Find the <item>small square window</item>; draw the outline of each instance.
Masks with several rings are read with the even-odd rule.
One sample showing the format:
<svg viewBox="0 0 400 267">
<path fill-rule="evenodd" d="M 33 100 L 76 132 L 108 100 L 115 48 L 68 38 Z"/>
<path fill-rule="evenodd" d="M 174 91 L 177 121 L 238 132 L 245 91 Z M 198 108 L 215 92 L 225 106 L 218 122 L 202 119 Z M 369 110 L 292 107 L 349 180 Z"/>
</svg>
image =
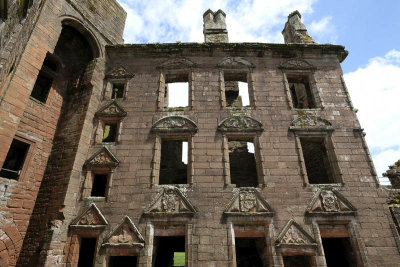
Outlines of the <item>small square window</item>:
<svg viewBox="0 0 400 267">
<path fill-rule="evenodd" d="M 258 182 L 257 168 L 255 155 L 254 144 L 251 140 L 232 139 L 228 139 L 229 159 L 230 175 L 231 183 L 236 185 L 238 187 L 257 187 L 259 183 Z"/>
<path fill-rule="evenodd" d="M 225 97 L 227 107 L 236 107 L 240 108 L 241 107 L 250 106 L 249 91 L 248 83 L 247 78 L 247 72 L 224 72 Z"/>
<path fill-rule="evenodd" d="M 164 106 L 169 108 L 180 107 L 185 107 L 189 106 L 189 81 L 187 73 L 179 73 L 177 74 L 167 74 L 165 80 L 164 104 Z"/>
<path fill-rule="evenodd" d="M 187 184 L 188 170 L 188 142 L 185 140 L 162 140 L 161 149 L 161 156 L 160 169 L 159 184 Z"/>
<path fill-rule="evenodd" d="M 105 123 L 104 126 L 103 137 L 102 141 L 103 143 L 110 142 L 115 142 L 117 141 L 118 129 L 118 123 Z"/>
<path fill-rule="evenodd" d="M 10 148 L 8 152 L 0 173 L 0 177 L 17 180 L 19 177 L 25 161 L 30 145 L 21 141 L 14 139 L 11 144 Z"/>
<path fill-rule="evenodd" d="M 107 174 L 94 174 L 93 181 L 92 189 L 91 192 L 91 196 L 96 197 L 106 197 L 106 194 L 108 186 L 109 175 Z"/>
<path fill-rule="evenodd" d="M 125 85 L 125 83 L 113 83 L 112 86 L 112 92 L 111 99 L 119 99 L 124 97 Z"/>
<path fill-rule="evenodd" d="M 290 94 L 292 98 L 293 107 L 299 109 L 312 109 L 317 107 L 315 102 L 315 98 L 311 89 L 310 85 L 309 76 L 307 75 L 288 75 L 287 77 L 288 85 L 289 83 Z"/>
</svg>

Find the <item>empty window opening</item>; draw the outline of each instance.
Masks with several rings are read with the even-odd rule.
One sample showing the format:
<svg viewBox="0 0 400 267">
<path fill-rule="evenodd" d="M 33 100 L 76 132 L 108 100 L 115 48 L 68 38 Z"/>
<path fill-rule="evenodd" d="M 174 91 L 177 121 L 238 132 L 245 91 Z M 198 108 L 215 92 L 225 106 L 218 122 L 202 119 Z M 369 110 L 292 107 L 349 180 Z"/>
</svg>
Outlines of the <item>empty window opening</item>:
<svg viewBox="0 0 400 267">
<path fill-rule="evenodd" d="M 42 70 L 41 70 L 38 75 L 35 84 L 31 93 L 31 97 L 41 102 L 46 102 L 51 86 L 52 86 L 53 78 L 51 77 L 46 73 Z"/>
<path fill-rule="evenodd" d="M 294 108 L 303 109 L 309 109 L 316 108 L 315 102 L 313 96 L 310 86 L 309 80 L 308 76 L 290 76 L 287 78 L 289 85 L 290 91 L 292 98 Z"/>
<path fill-rule="evenodd" d="M 176 267 L 185 266 L 186 259 L 185 244 L 185 236 L 175 236 L 171 237 L 154 237 L 154 244 L 153 257 L 154 267 Z"/>
<path fill-rule="evenodd" d="M 268 262 L 266 250 L 266 245 L 265 238 L 235 238 L 236 260 L 236 267 L 268 267 Z"/>
<path fill-rule="evenodd" d="M 14 139 L 11 144 L 10 148 L 8 152 L 0 173 L 0 177 L 17 180 L 19 177 L 25 161 L 29 147 L 30 145 L 21 141 Z"/>
<path fill-rule="evenodd" d="M 116 123 L 105 123 L 104 125 L 104 129 L 102 142 L 116 142 L 118 130 L 118 124 Z"/>
<path fill-rule="evenodd" d="M 0 0 L 0 24 L 3 20 L 4 22 L 7 18 L 7 14 L 8 10 L 7 5 L 7 0 Z"/>
<path fill-rule="evenodd" d="M 161 151 L 160 176 L 159 180 L 159 184 L 187 184 L 188 160 L 188 141 L 172 140 L 162 140 Z"/>
<path fill-rule="evenodd" d="M 51 57 L 51 55 L 47 55 L 43 63 L 43 67 L 45 67 L 51 70 L 52 71 L 56 72 L 58 70 L 58 66 L 57 62 L 54 61 Z"/>
<path fill-rule="evenodd" d="M 230 173 L 231 183 L 236 185 L 238 187 L 254 187 L 258 186 L 258 181 L 256 163 L 255 155 L 254 150 L 254 143 L 249 141 L 239 140 L 233 140 L 229 139 L 228 143 L 229 155 L 230 169 Z"/>
<path fill-rule="evenodd" d="M 166 75 L 165 84 L 164 107 L 185 107 L 189 105 L 189 90 L 188 73 L 183 73 L 181 74 L 170 74 Z"/>
<path fill-rule="evenodd" d="M 247 72 L 239 73 L 233 73 L 225 72 L 224 75 L 225 92 L 226 106 L 229 107 L 242 107 L 250 105 L 249 96 L 247 77 Z"/>
<path fill-rule="evenodd" d="M 334 183 L 333 172 L 331 164 L 329 160 L 324 137 L 302 138 L 301 136 L 300 140 L 305 164 L 309 183 L 312 184 L 319 184 Z"/>
<path fill-rule="evenodd" d="M 106 191 L 108 183 L 108 174 L 94 174 L 93 183 L 91 192 L 91 196 L 96 197 L 105 197 L 106 195 Z"/>
<path fill-rule="evenodd" d="M 311 257 L 307 255 L 294 255 L 292 256 L 285 256 L 283 257 L 284 267 L 309 267 L 313 266 L 312 264 Z"/>
<path fill-rule="evenodd" d="M 125 85 L 124 83 L 113 83 L 112 86 L 112 94 L 111 98 L 113 99 L 117 99 L 122 98 L 124 97 L 124 93 Z"/>
<path fill-rule="evenodd" d="M 138 257 L 136 256 L 110 256 L 109 259 L 109 267 L 131 267 L 136 267 L 137 265 Z"/>
<path fill-rule="evenodd" d="M 326 262 L 328 267 L 333 267 L 337 266 L 346 267 L 356 267 L 357 265 L 355 257 L 349 238 L 322 238 L 323 250 L 324 248 Z"/>
<path fill-rule="evenodd" d="M 80 247 L 78 263 L 78 267 L 88 267 L 93 266 L 95 253 L 97 239 L 95 238 L 82 238 L 80 243 Z"/>
</svg>

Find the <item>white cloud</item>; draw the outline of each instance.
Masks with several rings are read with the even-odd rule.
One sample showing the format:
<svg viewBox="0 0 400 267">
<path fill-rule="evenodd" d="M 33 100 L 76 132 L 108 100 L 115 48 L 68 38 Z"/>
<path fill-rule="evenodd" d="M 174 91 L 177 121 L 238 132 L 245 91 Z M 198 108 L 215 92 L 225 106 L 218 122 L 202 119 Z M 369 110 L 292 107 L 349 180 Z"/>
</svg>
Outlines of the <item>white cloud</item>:
<svg viewBox="0 0 400 267">
<path fill-rule="evenodd" d="M 334 25 L 331 20 L 332 20 L 332 17 L 328 16 L 329 17 L 324 17 L 316 22 L 315 20 L 309 25 L 308 29 L 310 36 L 312 36 L 317 43 L 319 43 L 321 39 L 322 40 L 328 40 L 328 42 L 332 43 L 336 43 L 336 42 L 338 38 Z"/>
<path fill-rule="evenodd" d="M 392 50 L 383 57 L 372 58 L 366 66 L 360 68 L 353 72 L 344 75 L 348 87 L 355 107 L 359 109 L 358 117 L 367 134 L 366 139 L 368 144 L 379 176 L 388 169 L 388 165 L 392 164 L 400 158 L 400 110 L 399 106 L 400 92 L 400 83 L 398 79 L 400 76 L 400 51 L 396 50 Z"/>
</svg>

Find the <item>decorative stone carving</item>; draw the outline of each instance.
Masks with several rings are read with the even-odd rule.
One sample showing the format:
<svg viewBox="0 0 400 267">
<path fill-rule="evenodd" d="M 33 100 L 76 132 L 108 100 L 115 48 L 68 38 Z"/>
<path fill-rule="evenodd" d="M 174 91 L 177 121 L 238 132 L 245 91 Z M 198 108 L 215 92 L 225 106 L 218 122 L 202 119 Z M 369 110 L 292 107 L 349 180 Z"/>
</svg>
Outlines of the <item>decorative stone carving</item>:
<svg viewBox="0 0 400 267">
<path fill-rule="evenodd" d="M 316 193 L 306 209 L 306 215 L 332 215 L 336 216 L 341 215 L 354 215 L 356 212 L 356 208 L 341 194 L 336 190 L 332 188 L 320 188 Z"/>
<path fill-rule="evenodd" d="M 164 69 L 168 70 L 169 69 L 173 70 L 182 69 L 190 69 L 196 67 L 196 64 L 189 60 L 185 58 L 173 58 L 175 59 L 170 59 L 164 62 L 157 67 L 159 69 Z"/>
<path fill-rule="evenodd" d="M 185 117 L 181 116 L 169 116 L 160 119 L 155 122 L 152 128 L 153 133 L 154 132 L 167 132 L 165 133 L 174 132 L 189 132 L 193 133 L 197 132 L 198 129 L 196 123 L 191 120 Z"/>
<path fill-rule="evenodd" d="M 197 211 L 188 200 L 177 187 L 172 186 L 168 186 L 163 188 L 161 192 L 157 195 L 148 208 L 144 211 L 144 215 L 151 216 L 161 216 L 180 215 L 193 216 Z"/>
<path fill-rule="evenodd" d="M 101 108 L 96 112 L 96 116 L 100 118 L 111 118 L 109 117 L 120 118 L 124 117 L 128 114 L 127 113 L 115 100 L 113 100 Z"/>
<path fill-rule="evenodd" d="M 114 168 L 118 166 L 119 165 L 119 161 L 111 152 L 108 148 L 104 147 L 103 147 L 99 150 L 93 155 L 85 162 L 85 166 L 90 167 L 107 167 Z"/>
<path fill-rule="evenodd" d="M 228 204 L 224 212 L 225 215 L 246 216 L 262 215 L 263 216 L 273 216 L 274 213 L 269 205 L 263 198 L 259 192 L 254 188 L 239 188 L 234 194 L 232 198 Z"/>
<path fill-rule="evenodd" d="M 302 59 L 289 59 L 281 64 L 280 68 L 282 69 L 291 70 L 313 70 L 315 69 L 311 64 L 306 61 Z"/>
<path fill-rule="evenodd" d="M 288 222 L 282 230 L 277 239 L 275 243 L 277 247 L 281 247 L 289 246 L 287 247 L 296 246 L 306 246 L 304 247 L 311 246 L 316 247 L 317 245 L 313 237 L 306 232 L 299 224 L 292 219 L 288 221 Z"/>
<path fill-rule="evenodd" d="M 263 127 L 261 123 L 258 121 L 250 117 L 246 116 L 233 116 L 223 120 L 218 126 L 218 130 L 222 132 L 259 132 L 263 131 Z"/>
<path fill-rule="evenodd" d="M 122 66 L 117 66 L 112 69 L 112 70 L 107 73 L 105 77 L 111 79 L 129 79 L 134 77 L 134 74 L 130 73 Z"/>
<path fill-rule="evenodd" d="M 325 130 L 325 131 L 329 130 L 333 130 L 333 128 L 330 122 L 317 116 L 306 114 L 305 115 L 301 115 L 296 119 L 294 119 L 291 123 L 290 130 Z"/>
<path fill-rule="evenodd" d="M 240 57 L 229 57 L 225 58 L 218 63 L 218 67 L 224 69 L 253 69 L 254 67 L 254 65 L 248 61 Z"/>
<path fill-rule="evenodd" d="M 145 240 L 144 239 L 137 228 L 128 216 L 125 216 L 119 225 L 105 238 L 106 242 L 101 247 L 137 247 L 141 248 L 144 247 Z"/>
<path fill-rule="evenodd" d="M 92 227 L 96 228 L 100 227 L 104 227 L 109 224 L 108 223 L 104 216 L 97 207 L 93 202 L 82 214 L 77 217 L 71 222 L 70 227 L 75 228 L 85 228 L 87 227 L 92 228 Z"/>
</svg>

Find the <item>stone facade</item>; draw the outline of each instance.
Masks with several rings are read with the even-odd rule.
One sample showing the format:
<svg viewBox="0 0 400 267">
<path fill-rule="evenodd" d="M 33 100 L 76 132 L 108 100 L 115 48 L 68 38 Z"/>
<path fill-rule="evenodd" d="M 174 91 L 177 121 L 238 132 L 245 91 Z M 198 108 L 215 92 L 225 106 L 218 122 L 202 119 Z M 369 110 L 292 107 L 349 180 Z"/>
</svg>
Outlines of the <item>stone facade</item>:
<svg viewBox="0 0 400 267">
<path fill-rule="evenodd" d="M 301 262 L 303 266 L 326 266 L 331 261 L 332 244 L 343 244 L 337 252 L 340 259 L 345 254 L 348 266 L 394 266 L 400 262 L 398 233 L 393 219 L 398 219 L 387 205 L 389 196 L 395 191 L 380 186 L 358 121 L 342 76 L 340 64 L 348 55 L 343 46 L 314 44 L 296 12 L 290 14 L 284 33 L 287 44 L 228 43 L 224 12 L 207 11 L 204 15 L 205 43 L 147 44 L 121 45 L 126 12 L 113 0 L 92 1 L 88 0 L 42 0 L 28 7 L 25 20 L 15 23 L 9 19 L 1 24 L 1 30 L 14 28 L 26 39 L 16 46 L 11 35 L 1 43 L 0 118 L 0 165 L 12 168 L 10 152 L 29 147 L 15 178 L 0 177 L 0 266 L 76 266 L 83 263 L 87 255 L 93 254 L 93 266 L 117 266 L 121 260 L 130 260 L 138 266 L 151 266 L 168 257 L 163 251 L 184 252 L 185 266 L 243 266 L 248 250 L 260 260 L 257 266 L 289 266 Z M 231 179 L 232 144 L 252 143 L 254 152 L 247 150 L 245 159 L 253 157 L 254 164 L 242 165 L 254 169 L 253 186 L 236 186 Z M 163 143 L 179 144 L 171 150 L 183 154 L 183 143 L 187 144 L 187 157 L 179 180 L 187 183 L 162 182 L 160 178 L 164 170 Z M 177 81 L 186 83 L 189 97 L 187 107 L 168 107 L 167 85 Z M 233 82 L 246 82 L 250 106 L 228 105 L 226 90 Z M 31 92 L 37 89 L 39 77 L 48 77 L 52 78 L 51 88 L 42 100 L 35 99 Z M 307 108 L 298 106 L 302 97 L 307 98 Z M 306 42 L 296 39 L 299 34 L 307 34 Z M 312 161 L 312 152 L 324 156 Z M 15 1 L 7 1 L 11 13 Z"/>
</svg>

